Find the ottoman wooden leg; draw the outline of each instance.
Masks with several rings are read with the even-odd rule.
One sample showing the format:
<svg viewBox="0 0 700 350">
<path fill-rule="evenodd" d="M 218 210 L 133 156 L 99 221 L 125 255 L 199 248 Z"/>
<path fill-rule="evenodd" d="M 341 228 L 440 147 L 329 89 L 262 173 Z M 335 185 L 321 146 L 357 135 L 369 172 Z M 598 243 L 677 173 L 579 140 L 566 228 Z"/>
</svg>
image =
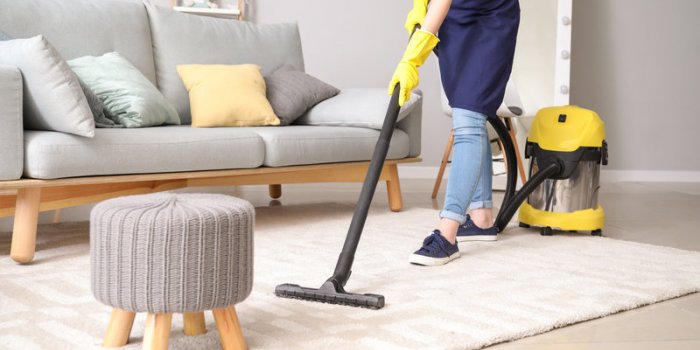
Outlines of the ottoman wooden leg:
<svg viewBox="0 0 700 350">
<path fill-rule="evenodd" d="M 127 344 L 131 331 L 136 313 L 116 308 L 113 308 L 107 331 L 104 338 L 103 347 L 112 348 L 121 347 Z"/>
<path fill-rule="evenodd" d="M 223 309 L 215 309 L 212 311 L 214 316 L 219 334 L 223 350 L 243 350 L 247 348 L 236 312 L 234 306 L 230 306 Z"/>
<path fill-rule="evenodd" d="M 205 319 L 204 312 L 194 312 L 192 313 L 184 313 L 183 316 L 184 330 L 184 334 L 188 336 L 194 336 L 198 335 L 205 334 L 207 331 L 205 323 Z"/>
<path fill-rule="evenodd" d="M 172 314 L 154 314 L 148 313 L 146 321 L 146 327 L 143 342 L 143 350 L 167 350 L 172 318 Z"/>
</svg>

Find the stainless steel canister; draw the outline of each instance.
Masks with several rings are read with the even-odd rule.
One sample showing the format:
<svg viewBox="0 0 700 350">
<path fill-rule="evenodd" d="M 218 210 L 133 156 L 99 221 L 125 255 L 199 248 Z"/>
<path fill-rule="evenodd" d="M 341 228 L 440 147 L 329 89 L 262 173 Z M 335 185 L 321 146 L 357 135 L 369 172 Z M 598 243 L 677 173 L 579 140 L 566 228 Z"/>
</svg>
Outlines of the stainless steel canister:
<svg viewBox="0 0 700 350">
<path fill-rule="evenodd" d="M 598 196 L 600 176 L 600 163 L 596 161 L 580 161 L 571 176 L 567 179 L 560 180 L 552 179 L 547 179 L 541 184 L 529 195 L 528 202 L 533 208 L 544 211 L 566 213 L 587 209 L 595 209 L 598 204 Z M 530 168 L 530 178 L 539 171 L 536 157 L 533 157 Z"/>
</svg>

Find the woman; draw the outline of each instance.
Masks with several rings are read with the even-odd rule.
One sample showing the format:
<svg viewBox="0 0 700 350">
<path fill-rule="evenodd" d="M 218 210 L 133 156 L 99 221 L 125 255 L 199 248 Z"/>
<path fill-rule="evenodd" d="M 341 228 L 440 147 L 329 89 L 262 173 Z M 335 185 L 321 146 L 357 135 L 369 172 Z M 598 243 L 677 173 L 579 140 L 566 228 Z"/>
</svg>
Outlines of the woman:
<svg viewBox="0 0 700 350">
<path fill-rule="evenodd" d="M 444 207 L 440 214 L 439 226 L 424 241 L 422 247 L 410 256 L 409 262 L 420 265 L 442 265 L 459 257 L 458 241 L 496 240 L 498 231 L 493 225 L 492 200 L 492 159 L 486 126 L 487 118 L 495 116 L 497 108 L 501 104 L 512 66 L 520 15 L 519 0 L 432 0 L 428 7 L 428 0 L 414 0 L 414 9 L 409 13 L 406 23 L 407 31 L 412 32 L 414 27 L 421 26 L 411 37 L 405 53 L 395 72 L 389 87 L 390 94 L 398 82 L 401 87 L 399 103 L 403 104 L 418 84 L 418 67 L 424 63 L 435 47 L 439 59 L 442 84 L 452 108 L 454 142 L 453 154 Z"/>
</svg>

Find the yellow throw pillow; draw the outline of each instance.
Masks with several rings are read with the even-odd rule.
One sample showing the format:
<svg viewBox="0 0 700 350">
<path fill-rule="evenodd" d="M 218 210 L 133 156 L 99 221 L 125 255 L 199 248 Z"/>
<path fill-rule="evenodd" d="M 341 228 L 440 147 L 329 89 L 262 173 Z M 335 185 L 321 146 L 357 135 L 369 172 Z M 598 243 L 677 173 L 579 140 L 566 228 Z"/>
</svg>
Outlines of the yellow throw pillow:
<svg viewBox="0 0 700 350">
<path fill-rule="evenodd" d="M 274 112 L 266 96 L 266 85 L 259 66 L 251 64 L 241 65 L 177 65 L 177 71 L 189 93 L 192 119 L 192 127 L 260 126 L 267 125 L 279 125 L 280 121 Z"/>
</svg>

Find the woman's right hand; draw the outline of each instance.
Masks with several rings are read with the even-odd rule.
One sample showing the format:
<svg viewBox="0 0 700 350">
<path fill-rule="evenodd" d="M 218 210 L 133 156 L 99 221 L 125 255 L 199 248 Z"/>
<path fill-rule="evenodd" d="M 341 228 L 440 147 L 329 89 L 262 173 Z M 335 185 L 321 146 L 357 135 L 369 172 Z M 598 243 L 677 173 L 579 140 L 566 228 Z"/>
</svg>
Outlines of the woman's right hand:
<svg viewBox="0 0 700 350">
<path fill-rule="evenodd" d="M 414 4 L 413 8 L 409 13 L 406 19 L 405 26 L 409 36 L 413 33 L 414 29 L 417 25 L 421 27 L 426 16 L 429 0 L 414 0 Z"/>
</svg>

